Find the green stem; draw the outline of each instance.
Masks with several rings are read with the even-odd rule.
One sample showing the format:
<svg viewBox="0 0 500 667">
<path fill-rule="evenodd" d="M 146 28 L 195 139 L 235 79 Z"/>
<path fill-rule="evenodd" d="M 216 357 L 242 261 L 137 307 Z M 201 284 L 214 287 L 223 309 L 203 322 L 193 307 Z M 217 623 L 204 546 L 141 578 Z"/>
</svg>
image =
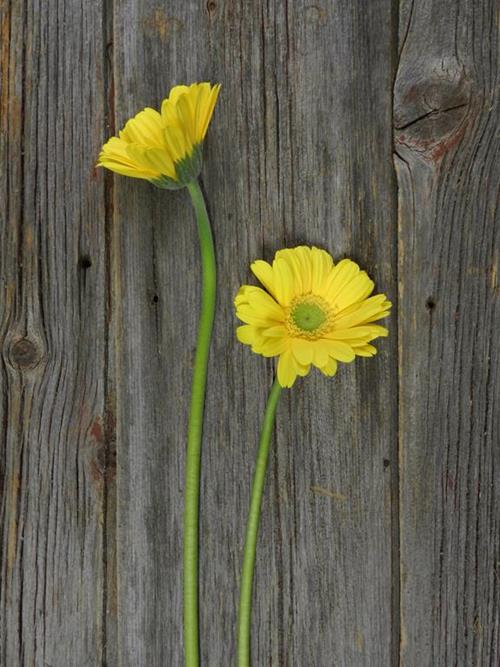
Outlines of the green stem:
<svg viewBox="0 0 500 667">
<path fill-rule="evenodd" d="M 213 239 L 203 194 L 197 181 L 193 181 L 187 186 L 195 209 L 200 245 L 202 264 L 202 283 L 201 306 L 194 366 L 188 433 L 185 474 L 184 548 L 183 575 L 185 666 L 190 667 L 199 667 L 199 620 L 198 581 L 199 521 L 199 504 L 202 432 L 208 359 L 214 317 L 216 290 L 216 266 Z"/>
<path fill-rule="evenodd" d="M 238 618 L 238 667 L 250 667 L 250 633 L 252 602 L 252 593 L 254 568 L 262 499 L 272 434 L 276 409 L 282 388 L 276 378 L 269 395 L 264 416 L 254 474 L 252 486 L 250 505 L 246 533 Z"/>
</svg>

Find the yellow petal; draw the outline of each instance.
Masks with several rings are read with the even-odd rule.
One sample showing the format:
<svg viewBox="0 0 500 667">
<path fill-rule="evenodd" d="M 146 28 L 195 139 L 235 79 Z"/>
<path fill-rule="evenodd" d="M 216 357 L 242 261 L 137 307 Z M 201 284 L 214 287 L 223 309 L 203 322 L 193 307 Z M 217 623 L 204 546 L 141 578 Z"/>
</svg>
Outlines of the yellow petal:
<svg viewBox="0 0 500 667">
<path fill-rule="evenodd" d="M 347 363 L 353 361 L 355 357 L 352 347 L 344 342 L 340 341 L 329 340 L 325 340 L 321 342 L 323 342 L 330 356 L 339 361 Z"/>
<path fill-rule="evenodd" d="M 234 305 L 237 307 L 243 304 L 248 304 L 248 294 L 251 289 L 254 289 L 254 286 L 242 285 L 239 289 L 235 297 L 234 301 Z"/>
<path fill-rule="evenodd" d="M 304 286 L 306 281 L 303 281 L 303 271 L 300 256 L 296 249 L 285 249 L 276 253 L 276 257 L 285 260 L 290 268 L 297 293 L 305 293 L 310 290 Z"/>
<path fill-rule="evenodd" d="M 179 85 L 172 88 L 169 94 L 168 98 L 164 99 L 161 106 L 161 114 L 164 125 L 179 125 L 179 120 L 177 112 L 177 103 L 181 95 L 183 95 L 189 92 L 189 87 L 185 85 Z"/>
<path fill-rule="evenodd" d="M 271 357 L 279 355 L 285 352 L 288 348 L 289 344 L 287 339 L 279 338 L 264 338 L 262 342 L 255 346 L 255 351 L 262 355 L 266 357 Z"/>
<path fill-rule="evenodd" d="M 322 293 L 332 304 L 335 308 L 335 300 L 340 293 L 344 286 L 348 284 L 360 271 L 359 267 L 356 263 L 349 259 L 343 259 L 332 268 L 322 289 Z"/>
<path fill-rule="evenodd" d="M 366 357 L 370 357 L 374 356 L 377 352 L 377 350 L 374 346 L 367 344 L 368 345 L 358 347 L 354 347 L 354 351 L 356 355 Z"/>
<path fill-rule="evenodd" d="M 312 363 L 314 354 L 312 342 L 304 339 L 294 338 L 291 343 L 291 347 L 293 354 L 295 358 L 300 364 L 304 365 L 308 365 Z"/>
<path fill-rule="evenodd" d="M 364 271 L 360 271 L 351 281 L 347 283 L 337 295 L 332 299 L 333 307 L 336 312 L 339 312 L 346 308 L 367 298 L 374 288 L 374 284 Z"/>
<path fill-rule="evenodd" d="M 195 84 L 191 84 L 191 86 L 183 85 L 177 85 L 173 87 L 170 91 L 169 95 L 165 102 L 174 105 L 176 104 L 182 94 L 183 95 L 190 92 L 190 87 Z"/>
<path fill-rule="evenodd" d="M 127 145 L 127 155 L 138 164 L 146 170 L 156 174 L 159 178 L 162 174 L 170 178 L 175 178 L 175 170 L 173 163 L 168 154 L 164 149 L 151 148 L 147 148 L 134 144 Z"/>
<path fill-rule="evenodd" d="M 242 304 L 237 307 L 236 314 L 240 320 L 248 324 L 262 328 L 266 328 L 274 326 L 277 322 L 276 321 L 255 309 L 251 306 L 247 304 Z"/>
<path fill-rule="evenodd" d="M 278 382 L 283 387 L 292 387 L 298 374 L 298 367 L 290 350 L 287 350 L 280 355 L 277 371 Z"/>
<path fill-rule="evenodd" d="M 197 143 L 195 121 L 195 107 L 190 95 L 187 94 L 180 97 L 177 106 L 177 110 L 180 122 L 182 126 L 182 132 L 185 138 L 190 145 L 193 146 Z"/>
<path fill-rule="evenodd" d="M 276 291 L 274 281 L 274 275 L 272 267 L 265 261 L 261 260 L 257 260 L 251 264 L 251 270 L 259 281 L 260 281 L 271 295 L 276 299 Z"/>
<path fill-rule="evenodd" d="M 288 337 L 288 331 L 284 325 L 276 325 L 263 330 L 263 335 L 266 337 L 277 337 L 275 338 L 281 337 L 285 338 Z"/>
<path fill-rule="evenodd" d="M 296 290 L 294 278 L 292 270 L 287 261 L 282 258 L 278 258 L 273 261 L 273 267 L 274 283 L 276 291 L 276 299 L 281 306 L 288 306 L 296 294 Z"/>
<path fill-rule="evenodd" d="M 184 128 L 180 128 L 173 125 L 169 125 L 164 130 L 165 143 L 171 157 L 174 162 L 179 162 L 192 154 L 193 150 L 193 145 L 184 132 Z"/>
<path fill-rule="evenodd" d="M 283 322 L 285 318 L 285 314 L 282 307 L 265 291 L 258 287 L 255 287 L 247 292 L 247 296 L 248 302 L 255 310 L 260 312 L 264 317 L 275 320 L 279 322 Z"/>
<path fill-rule="evenodd" d="M 99 157 L 106 156 L 111 157 L 115 159 L 122 159 L 125 161 L 131 162 L 127 155 L 126 151 L 128 144 L 124 141 L 116 137 L 111 137 L 103 146 Z"/>
<path fill-rule="evenodd" d="M 158 178 L 160 175 L 147 171 L 138 167 L 133 167 L 126 165 L 121 162 L 114 161 L 113 159 L 107 158 L 101 158 L 97 166 L 100 167 L 104 167 L 113 172 L 130 177 L 148 180 Z"/>
<path fill-rule="evenodd" d="M 296 366 L 296 371 L 299 376 L 306 376 L 310 371 L 310 365 L 302 365 L 297 363 Z"/>
<path fill-rule="evenodd" d="M 146 108 L 127 122 L 124 128 L 119 134 L 120 139 L 128 143 L 137 144 L 143 146 L 162 148 L 164 147 L 163 128 L 163 124 L 160 114 L 152 108 Z"/>
<path fill-rule="evenodd" d="M 257 328 L 250 325 L 242 325 L 237 328 L 236 332 L 238 341 L 244 344 L 249 345 L 254 345 L 258 340 Z"/>
<path fill-rule="evenodd" d="M 336 360 L 330 357 L 328 361 L 325 365 L 320 368 L 321 372 L 327 376 L 334 376 L 337 370 L 337 364 Z"/>
<path fill-rule="evenodd" d="M 330 350 L 329 347 L 330 341 L 325 341 L 319 340 L 312 343 L 314 354 L 313 364 L 317 367 L 320 368 L 326 365 L 328 362 L 330 354 Z"/>
<path fill-rule="evenodd" d="M 385 327 L 378 325 L 371 324 L 367 327 L 370 329 L 371 333 L 370 340 L 373 340 L 374 338 L 381 337 L 387 337 L 389 333 L 388 329 Z"/>
<path fill-rule="evenodd" d="M 391 306 L 384 295 L 380 294 L 369 298 L 362 302 L 347 309 L 335 318 L 335 327 L 341 329 L 347 328 L 370 323 L 386 316 Z"/>
<path fill-rule="evenodd" d="M 332 340 L 363 340 L 367 341 L 371 339 L 372 335 L 372 331 L 370 327 L 352 327 L 354 328 L 343 329 L 339 330 L 335 329 L 325 334 L 325 337 Z"/>
<path fill-rule="evenodd" d="M 320 294 L 333 267 L 333 262 L 331 256 L 326 251 L 312 246 L 311 253 L 312 276 L 311 285 L 311 289 L 313 293 Z"/>
<path fill-rule="evenodd" d="M 211 90 L 208 96 L 204 95 L 202 99 L 199 98 L 196 125 L 196 138 L 198 142 L 202 142 L 206 135 L 208 128 L 218 97 L 221 88 L 220 84 L 216 84 Z M 203 85 L 209 86 L 209 84 L 200 84 Z"/>
</svg>

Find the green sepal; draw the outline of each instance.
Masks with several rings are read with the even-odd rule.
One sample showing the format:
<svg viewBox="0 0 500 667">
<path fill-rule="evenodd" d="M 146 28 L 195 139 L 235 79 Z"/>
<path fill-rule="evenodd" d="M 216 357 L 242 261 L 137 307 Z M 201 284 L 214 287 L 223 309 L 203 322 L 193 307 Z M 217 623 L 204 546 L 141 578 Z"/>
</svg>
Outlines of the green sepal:
<svg viewBox="0 0 500 667">
<path fill-rule="evenodd" d="M 201 171 L 202 163 L 202 144 L 199 144 L 194 147 L 193 152 L 190 156 L 183 159 L 175 164 L 177 179 L 174 179 L 164 176 L 157 179 L 151 179 L 150 182 L 158 188 L 174 190 L 181 189 L 197 179 Z"/>
</svg>

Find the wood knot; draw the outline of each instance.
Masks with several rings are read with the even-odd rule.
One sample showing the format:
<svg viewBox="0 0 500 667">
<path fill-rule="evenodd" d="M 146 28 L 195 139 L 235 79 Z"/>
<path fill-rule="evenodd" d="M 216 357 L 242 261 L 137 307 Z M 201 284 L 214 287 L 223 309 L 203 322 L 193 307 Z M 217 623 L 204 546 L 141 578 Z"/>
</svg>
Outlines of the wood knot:
<svg viewBox="0 0 500 667">
<path fill-rule="evenodd" d="M 14 342 L 11 346 L 8 354 L 8 358 L 12 366 L 20 370 L 26 370 L 35 368 L 39 364 L 43 357 L 43 352 L 37 344 L 28 338 L 21 338 Z"/>
<path fill-rule="evenodd" d="M 159 37 L 162 42 L 167 40 L 177 33 L 183 30 L 184 26 L 182 22 L 178 19 L 167 15 L 164 10 L 160 8 L 155 8 L 143 21 L 143 25 L 147 34 L 151 35 L 155 37 Z"/>
<path fill-rule="evenodd" d="M 416 67 L 412 68 L 401 66 L 396 81 L 394 95 L 394 136 L 396 148 L 402 147 L 423 155 L 426 159 L 437 161 L 459 142 L 467 125 L 466 121 L 470 109 L 472 85 L 464 70 L 456 60 L 430 62 L 420 68 Z"/>
</svg>

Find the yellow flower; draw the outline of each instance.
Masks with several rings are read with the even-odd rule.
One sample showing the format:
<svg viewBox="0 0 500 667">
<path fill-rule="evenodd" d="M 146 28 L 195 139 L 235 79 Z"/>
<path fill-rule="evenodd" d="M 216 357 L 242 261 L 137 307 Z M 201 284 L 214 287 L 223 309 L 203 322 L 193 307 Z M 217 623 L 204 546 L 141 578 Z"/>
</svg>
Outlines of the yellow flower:
<svg viewBox="0 0 500 667">
<path fill-rule="evenodd" d="M 98 166 L 105 167 L 119 174 L 148 180 L 158 187 L 173 189 L 179 188 L 196 179 L 201 169 L 202 157 L 202 146 L 220 90 L 219 84 L 212 87 L 210 83 L 194 83 L 189 86 L 181 85 L 173 87 L 168 98 L 163 101 L 160 112 L 147 107 L 126 123 L 124 129 L 119 132 L 119 137 L 112 137 L 103 147 L 98 160 Z"/>
<path fill-rule="evenodd" d="M 272 264 L 259 260 L 251 264 L 251 270 L 267 290 L 255 286 L 243 285 L 235 298 L 236 316 L 246 324 L 237 328 L 237 340 L 251 347 L 253 351 L 266 357 L 279 356 L 277 375 L 280 386 L 291 387 L 298 375 L 306 376 L 313 365 L 328 376 L 333 376 L 337 369 L 337 362 L 351 362 L 356 355 L 370 357 L 376 353 L 376 348 L 369 343 L 374 339 L 388 334 L 387 328 L 372 323 L 388 315 L 392 305 L 383 294 L 370 297 L 375 284 L 355 262 L 345 258 L 334 265 L 332 258 L 326 251 L 313 247 L 301 246 L 278 251 Z"/>
</svg>

